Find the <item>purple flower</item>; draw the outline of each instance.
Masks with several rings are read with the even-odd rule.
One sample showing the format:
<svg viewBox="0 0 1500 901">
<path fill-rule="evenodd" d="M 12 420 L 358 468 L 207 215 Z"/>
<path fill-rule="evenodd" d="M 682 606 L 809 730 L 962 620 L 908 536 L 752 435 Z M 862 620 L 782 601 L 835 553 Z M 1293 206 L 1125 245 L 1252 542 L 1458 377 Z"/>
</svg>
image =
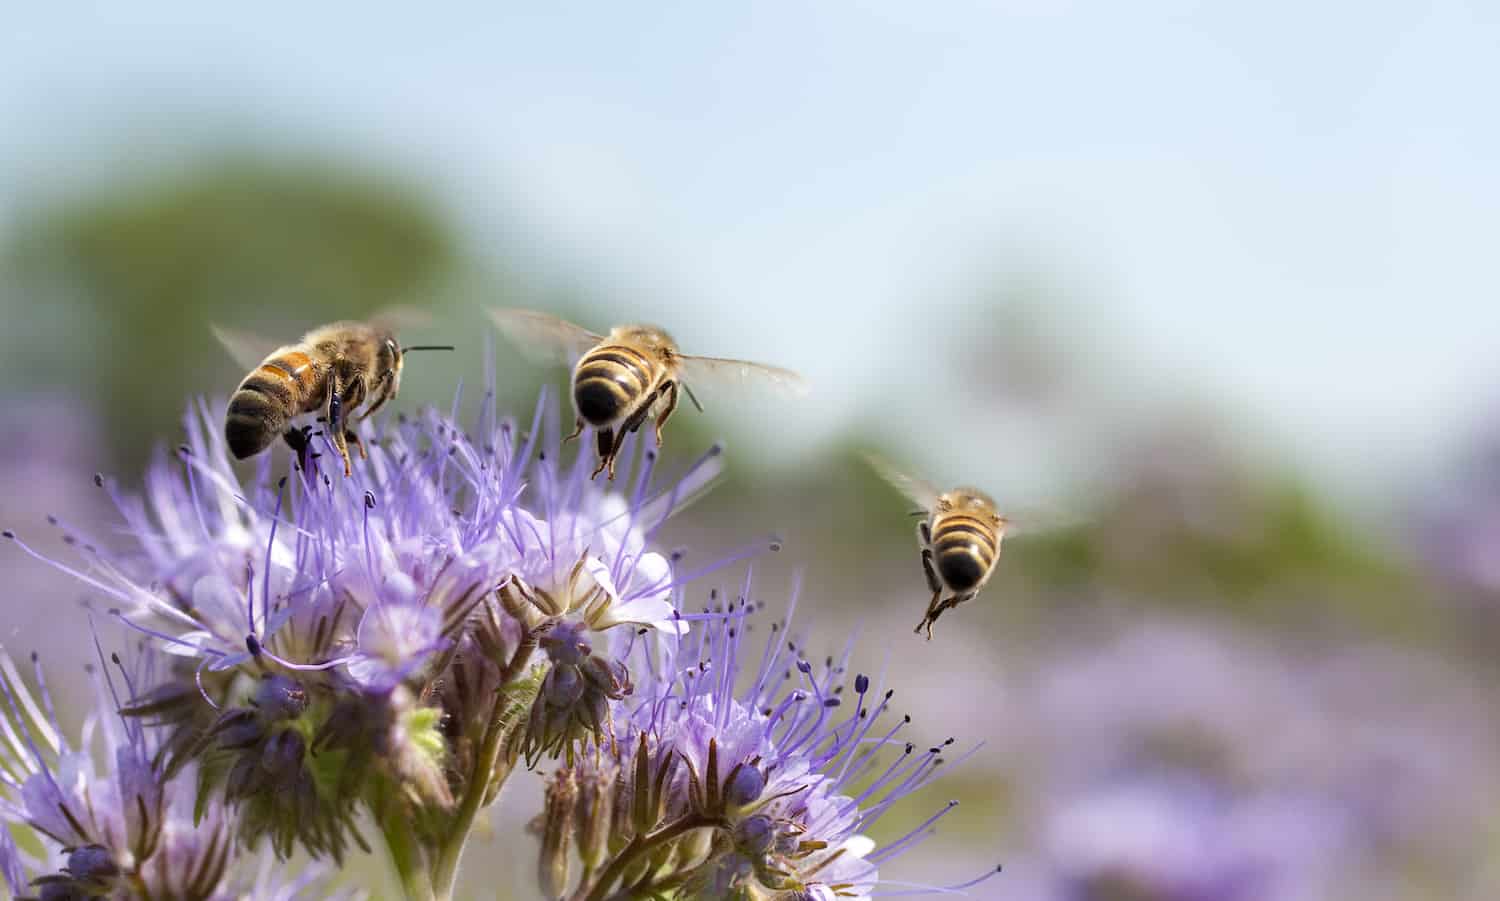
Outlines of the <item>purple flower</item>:
<svg viewBox="0 0 1500 901">
<path fill-rule="evenodd" d="M 556 409 L 543 396 L 525 441 L 514 424 L 482 418 L 475 438 L 434 412 L 377 433 L 367 427 L 368 459 L 348 478 L 330 476 L 318 460 L 279 479 L 272 476 L 274 453 L 261 458 L 255 477 L 246 484 L 235 475 L 214 414 L 206 404 L 198 404 L 185 419 L 187 439 L 173 459 L 160 458 L 148 469 L 143 497 L 121 496 L 107 479 L 98 480 L 114 500 L 137 547 L 119 555 L 91 545 L 80 567 L 43 557 L 110 599 L 112 613 L 156 640 L 165 652 L 189 658 L 209 674 L 266 659 L 290 671 L 344 670 L 359 683 L 379 686 L 424 675 L 423 668 L 458 640 L 470 615 L 496 587 L 509 582 L 550 615 L 580 619 L 596 632 L 622 625 L 676 628 L 669 599 L 676 581 L 670 561 L 645 546 L 669 514 L 693 498 L 720 470 L 714 449 L 667 489 L 652 489 L 656 454 L 645 449 L 630 488 L 618 495 L 588 478 L 586 461 L 562 468 L 556 442 Z M 544 429 L 553 437 L 543 444 L 537 436 Z"/>
<path fill-rule="evenodd" d="M 254 897 L 276 897 L 277 886 L 324 884 L 326 873 L 315 867 L 287 880 L 267 868 L 259 855 L 233 852 L 233 814 L 220 802 L 209 800 L 195 811 L 197 773 L 190 767 L 170 777 L 158 762 L 159 730 L 118 714 L 118 690 L 153 678 L 153 662 L 145 656 L 129 671 L 114 658 L 123 687 L 106 671 L 91 671 L 97 706 L 86 722 L 79 742 L 72 742 L 56 720 L 40 666 L 36 667 L 37 694 L 29 692 L 11 658 L 0 650 L 0 688 L 5 698 L 4 743 L 0 752 L 0 810 L 0 869 L 13 894 L 22 895 L 31 884 L 39 887 L 41 897 L 181 897 L 229 900 L 249 891 Z M 40 857 L 21 851 L 10 837 L 10 827 L 31 830 L 45 850 Z M 280 893 L 279 898 L 326 897 L 325 893 L 305 894 Z M 100 752 L 110 765 L 96 768 L 94 752 Z"/>
<path fill-rule="evenodd" d="M 628 865 L 606 868 L 598 887 L 628 886 L 630 892 L 647 895 L 658 885 L 681 885 L 683 898 L 867 898 L 884 885 L 879 870 L 921 841 L 955 801 L 908 834 L 880 849 L 864 832 L 887 811 L 931 783 L 942 772 L 952 740 L 921 748 L 902 737 L 911 719 L 891 713 L 893 691 L 883 691 L 862 674 L 852 680 L 852 704 L 845 703 L 847 653 L 814 666 L 785 634 L 785 621 L 772 624 L 765 648 L 752 651 L 744 637 L 756 615 L 743 600 L 731 610 L 696 616 L 702 627 L 658 646 L 643 644 L 632 658 L 632 670 L 642 682 L 634 696 L 618 701 L 617 740 L 606 754 L 586 755 L 570 771 L 577 785 L 608 784 L 594 774 L 625 773 L 611 811 L 617 840 L 634 835 L 633 844 L 676 841 L 672 866 L 632 882 Z M 577 810 L 579 836 L 591 835 L 605 805 Z M 596 852 L 580 840 L 579 854 L 587 861 Z M 981 880 L 932 891 L 963 891 Z"/>
<path fill-rule="evenodd" d="M 1484 856 L 1483 836 L 1497 779 L 1493 717 L 1486 710 L 1482 687 L 1437 661 L 1376 647 L 1316 647 L 1294 652 L 1227 629 L 1167 620 L 1134 624 L 1113 637 L 1092 636 L 1086 649 L 1046 649 L 1030 682 L 1036 707 L 1007 718 L 1029 767 L 1014 776 L 1021 805 L 1036 824 L 1032 873 L 1044 874 L 1027 895 L 1071 901 L 1129 896 L 1172 901 L 1227 901 L 1352 896 L 1359 885 L 1400 883 L 1400 861 L 1420 861 L 1454 890 L 1481 878 L 1471 868 Z"/>
</svg>

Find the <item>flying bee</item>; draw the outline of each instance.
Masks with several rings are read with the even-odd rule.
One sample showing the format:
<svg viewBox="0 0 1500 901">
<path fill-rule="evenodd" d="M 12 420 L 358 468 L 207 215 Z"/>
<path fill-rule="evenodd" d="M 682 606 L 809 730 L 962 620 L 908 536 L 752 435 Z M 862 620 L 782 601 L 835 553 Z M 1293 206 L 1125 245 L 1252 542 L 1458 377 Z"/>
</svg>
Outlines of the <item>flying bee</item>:
<svg viewBox="0 0 1500 901">
<path fill-rule="evenodd" d="M 311 330 L 295 343 L 278 346 L 257 337 L 213 326 L 215 335 L 240 365 L 252 367 L 229 400 L 225 423 L 225 437 L 230 450 L 238 460 L 263 452 L 280 435 L 301 457 L 307 446 L 307 431 L 291 426 L 291 421 L 301 414 L 320 413 L 330 439 L 343 460 L 345 477 L 352 473 L 348 445 L 353 444 L 363 460 L 365 453 L 362 441 L 350 426 L 350 417 L 368 402 L 355 421 L 362 421 L 398 395 L 405 353 L 416 350 L 453 350 L 451 346 L 400 346 L 394 333 L 394 320 L 400 316 L 419 321 L 423 314 L 390 311 L 370 321 L 339 321 Z"/>
<path fill-rule="evenodd" d="M 653 325 L 621 325 L 602 336 L 546 313 L 515 309 L 494 309 L 489 312 L 496 325 L 524 354 L 543 361 L 571 364 L 576 429 L 566 440 L 576 439 L 587 425 L 595 429 L 599 462 L 591 478 L 606 470 L 611 481 L 615 475 L 615 462 L 626 435 L 637 431 L 649 419 L 653 419 L 657 446 L 662 446 L 662 428 L 678 406 L 679 394 L 684 392 L 701 413 L 702 409 L 688 382 L 755 382 L 792 394 L 806 394 L 804 379 L 789 370 L 745 361 L 685 355 L 666 331 Z"/>
<path fill-rule="evenodd" d="M 932 596 L 923 618 L 914 631 L 919 635 L 925 630 L 928 641 L 932 636 L 932 626 L 943 613 L 977 596 L 993 573 L 1000 554 L 1002 540 L 1015 523 L 1011 515 L 1002 515 L 993 498 L 973 487 L 958 487 L 944 493 L 928 482 L 908 475 L 875 455 L 867 455 L 868 463 L 891 485 L 922 508 L 919 514 L 925 516 L 917 528 L 923 571 Z M 1029 514 L 1021 517 L 1028 532 L 1038 523 L 1039 517 Z"/>
</svg>

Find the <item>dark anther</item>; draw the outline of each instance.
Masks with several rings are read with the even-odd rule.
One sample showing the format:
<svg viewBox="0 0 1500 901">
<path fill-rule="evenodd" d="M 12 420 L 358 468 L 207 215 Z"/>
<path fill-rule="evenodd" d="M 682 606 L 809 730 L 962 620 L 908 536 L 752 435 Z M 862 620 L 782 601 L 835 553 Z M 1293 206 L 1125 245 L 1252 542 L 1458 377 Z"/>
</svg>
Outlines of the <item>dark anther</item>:
<svg viewBox="0 0 1500 901">
<path fill-rule="evenodd" d="M 831 697 L 824 700 L 823 705 L 826 708 L 835 708 L 841 706 L 841 699 L 835 697 Z"/>
<path fill-rule="evenodd" d="M 118 666 L 121 665 L 121 660 L 117 652 L 111 652 L 111 662 Z"/>
<path fill-rule="evenodd" d="M 0 531 L 0 536 L 3 536 L 4 538 L 13 540 L 17 537 L 14 532 L 10 530 Z"/>
<path fill-rule="evenodd" d="M 190 446 L 186 444 L 180 444 L 177 449 L 180 456 L 192 456 L 192 450 Z"/>
<path fill-rule="evenodd" d="M 857 693 L 862 694 L 866 693 L 869 687 L 869 681 L 867 676 L 863 674 L 857 674 L 855 681 L 855 689 Z"/>
<path fill-rule="evenodd" d="M 907 714 L 903 716 L 903 724 L 910 724 L 911 720 L 911 715 Z"/>
<path fill-rule="evenodd" d="M 808 661 L 804 660 L 799 660 L 796 665 L 798 670 L 804 674 L 810 674 L 812 667 Z"/>
<path fill-rule="evenodd" d="M 96 487 L 103 487 L 104 483 L 104 478 L 102 473 L 96 473 L 93 478 Z"/>
<path fill-rule="evenodd" d="M 892 698 L 894 693 L 894 689 L 891 689 L 886 692 L 884 698 L 887 702 Z"/>
<path fill-rule="evenodd" d="M 367 509 L 374 509 L 376 504 L 375 497 L 372 491 L 367 490 L 364 495 L 364 502 Z"/>
<path fill-rule="evenodd" d="M 251 634 L 246 636 L 245 642 L 247 649 L 251 656 L 257 659 L 260 657 L 262 647 L 255 635 Z"/>
<path fill-rule="evenodd" d="M 769 549 L 773 552 L 779 552 L 782 548 L 782 542 L 773 540 L 769 545 Z"/>
<path fill-rule="evenodd" d="M 910 755 L 914 749 L 914 745 L 911 743 L 906 743 L 904 754 Z"/>
</svg>

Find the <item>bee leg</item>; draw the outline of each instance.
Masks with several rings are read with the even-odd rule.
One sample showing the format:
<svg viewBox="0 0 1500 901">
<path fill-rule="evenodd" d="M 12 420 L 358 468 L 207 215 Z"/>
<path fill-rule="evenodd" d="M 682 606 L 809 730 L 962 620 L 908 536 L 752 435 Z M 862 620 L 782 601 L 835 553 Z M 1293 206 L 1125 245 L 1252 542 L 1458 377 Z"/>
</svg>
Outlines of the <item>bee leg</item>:
<svg viewBox="0 0 1500 901">
<path fill-rule="evenodd" d="M 576 427 L 574 432 L 564 438 L 562 443 L 567 443 L 578 438 L 585 428 L 585 424 L 581 418 L 577 418 L 575 422 Z"/>
<path fill-rule="evenodd" d="M 925 548 L 929 547 L 931 543 L 931 530 L 929 521 L 923 520 L 918 523 L 917 529 L 919 538 L 919 543 Z M 927 551 L 927 556 L 930 556 L 930 551 Z"/>
<path fill-rule="evenodd" d="M 942 584 L 933 566 L 931 550 L 924 548 L 922 554 L 922 563 L 926 579 L 929 587 L 932 592 L 932 597 L 923 618 L 913 632 L 920 635 L 925 628 L 927 636 L 927 640 L 931 641 L 931 627 L 944 610 L 944 605 L 940 600 L 942 592 Z"/>
<path fill-rule="evenodd" d="M 307 450 L 310 427 L 305 426 L 300 428 L 290 426 L 283 434 L 283 440 L 297 455 L 299 460 L 303 458 Z"/>
<path fill-rule="evenodd" d="M 933 562 L 933 555 L 930 549 L 924 548 L 921 555 L 923 568 L 927 583 L 930 590 L 936 595 L 940 594 L 942 586 L 934 567 Z"/>
<path fill-rule="evenodd" d="M 351 463 L 347 447 L 343 401 L 341 396 L 343 388 L 336 375 L 329 391 L 327 415 L 328 434 L 335 448 L 343 459 L 345 477 L 351 476 L 352 471 Z"/>
<path fill-rule="evenodd" d="M 599 457 L 599 464 L 590 476 L 591 480 L 596 477 L 608 467 L 611 471 L 609 478 L 613 479 L 613 462 L 616 451 L 614 431 L 607 427 L 599 430 L 596 435 L 596 444 Z"/>
<path fill-rule="evenodd" d="M 663 443 L 662 430 L 665 424 L 677 407 L 679 396 L 679 388 L 677 382 L 669 382 L 662 388 L 662 393 L 665 397 L 665 403 L 661 413 L 657 417 L 655 425 L 655 438 L 657 447 L 661 447 Z"/>
<path fill-rule="evenodd" d="M 350 429 L 346 429 L 344 433 L 344 437 L 346 445 L 351 444 L 354 446 L 362 460 L 367 459 L 367 452 L 362 440 L 354 430 Z"/>
<path fill-rule="evenodd" d="M 381 373 L 377 381 L 376 392 L 373 402 L 358 416 L 358 421 L 363 421 L 371 416 L 385 405 L 388 401 L 394 397 L 394 376 L 392 370 L 388 369 Z"/>
</svg>

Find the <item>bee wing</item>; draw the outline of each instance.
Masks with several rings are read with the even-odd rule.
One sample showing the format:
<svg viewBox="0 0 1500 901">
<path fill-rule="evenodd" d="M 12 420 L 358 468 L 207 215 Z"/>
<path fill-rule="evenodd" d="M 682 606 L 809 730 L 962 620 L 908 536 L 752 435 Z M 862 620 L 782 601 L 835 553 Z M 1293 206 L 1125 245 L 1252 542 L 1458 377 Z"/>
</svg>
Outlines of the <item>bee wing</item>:
<svg viewBox="0 0 1500 901">
<path fill-rule="evenodd" d="M 394 305 L 381 308 L 366 319 L 372 325 L 400 334 L 407 331 L 417 330 L 429 327 L 434 321 L 434 317 L 430 311 L 417 307 L 406 305 Z"/>
<path fill-rule="evenodd" d="M 936 504 L 941 493 L 936 486 L 922 479 L 909 475 L 881 457 L 871 452 L 866 452 L 864 456 L 869 464 L 877 473 L 905 496 L 919 505 L 925 510 L 931 510 Z"/>
<path fill-rule="evenodd" d="M 1000 513 L 1005 524 L 1005 535 L 1027 537 L 1079 528 L 1087 523 L 1087 519 L 1082 515 L 1050 508 L 1007 508 Z"/>
<path fill-rule="evenodd" d="M 254 370 L 284 343 L 249 332 L 228 328 L 212 323 L 210 327 L 216 339 L 222 344 L 236 364 L 246 371 Z"/>
<path fill-rule="evenodd" d="M 571 364 L 585 352 L 602 341 L 603 337 L 557 317 L 542 312 L 507 308 L 496 308 L 488 311 L 490 317 L 506 338 L 512 342 L 523 355 L 537 362 Z"/>
<path fill-rule="evenodd" d="M 770 387 L 782 395 L 799 397 L 807 395 L 810 389 L 805 379 L 797 373 L 783 368 L 741 360 L 685 355 L 681 355 L 680 362 L 683 380 L 690 385 L 706 384 L 735 387 L 750 385 Z"/>
</svg>

